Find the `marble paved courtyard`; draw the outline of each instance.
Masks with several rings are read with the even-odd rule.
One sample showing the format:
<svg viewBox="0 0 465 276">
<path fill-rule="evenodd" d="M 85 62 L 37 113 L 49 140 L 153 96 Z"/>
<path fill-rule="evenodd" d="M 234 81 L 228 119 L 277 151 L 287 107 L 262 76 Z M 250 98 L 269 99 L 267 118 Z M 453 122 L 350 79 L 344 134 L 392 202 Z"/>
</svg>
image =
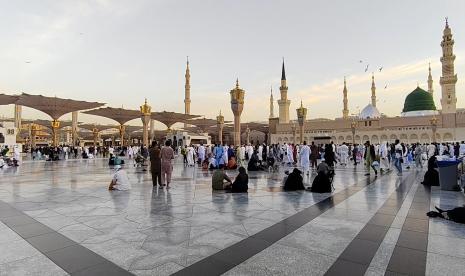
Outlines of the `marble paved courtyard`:
<svg viewBox="0 0 465 276">
<path fill-rule="evenodd" d="M 132 165 L 130 160 L 125 166 L 132 181 L 132 190 L 124 192 L 106 190 L 113 173 L 104 159 L 89 160 L 71 160 L 55 162 L 24 162 L 20 167 L 0 170 L 0 275 L 235 275 L 463 275 L 465 268 L 465 226 L 438 219 L 428 219 L 424 214 L 435 205 L 447 208 L 463 205 L 465 201 L 462 193 L 442 191 L 435 187 L 429 189 L 419 184 L 424 172 L 412 170 L 399 177 L 394 173 L 367 177 L 362 167 L 337 168 L 334 182 L 335 190 L 334 194 L 313 194 L 309 192 L 283 192 L 280 188 L 283 175 L 283 167 L 278 173 L 258 172 L 250 173 L 249 194 L 232 194 L 211 191 L 211 173 L 195 168 L 186 168 L 179 161 L 175 164 L 173 185 L 170 190 L 152 189 L 151 175 Z"/>
</svg>

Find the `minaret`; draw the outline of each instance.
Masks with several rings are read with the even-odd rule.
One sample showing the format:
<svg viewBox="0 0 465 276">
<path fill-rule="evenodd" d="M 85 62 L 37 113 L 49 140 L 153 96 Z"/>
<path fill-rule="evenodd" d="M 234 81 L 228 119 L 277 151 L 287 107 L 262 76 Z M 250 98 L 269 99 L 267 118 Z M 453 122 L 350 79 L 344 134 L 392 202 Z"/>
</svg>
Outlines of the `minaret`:
<svg viewBox="0 0 465 276">
<path fill-rule="evenodd" d="M 443 32 L 443 39 L 441 43 L 442 51 L 442 56 L 440 60 L 442 64 L 442 76 L 440 77 L 440 81 L 442 97 L 441 99 L 442 113 L 456 113 L 456 104 L 457 100 L 456 96 L 455 87 L 457 80 L 457 76 L 454 72 L 454 65 L 455 55 L 453 54 L 453 50 L 454 40 L 452 39 L 452 35 L 450 27 L 449 28 L 447 17 L 446 19 L 446 24 L 445 28 Z"/>
<path fill-rule="evenodd" d="M 288 100 L 287 95 L 288 89 L 286 80 L 285 69 L 284 60 L 283 58 L 282 69 L 282 73 L 280 91 L 281 97 L 278 101 L 279 109 L 279 123 L 289 123 L 289 112 L 290 100 Z"/>
<path fill-rule="evenodd" d="M 374 73 L 372 73 L 372 81 L 371 92 L 372 92 L 371 99 L 371 103 L 375 108 L 376 106 L 376 88 L 374 80 Z"/>
<path fill-rule="evenodd" d="M 274 118 L 274 106 L 273 93 L 272 88 L 271 86 L 270 102 L 270 111 L 269 118 Z"/>
<path fill-rule="evenodd" d="M 185 101 L 184 99 L 185 107 L 185 114 L 190 114 L 190 105 L 191 101 L 190 96 L 190 78 L 189 61 L 187 56 L 186 68 L 185 79 Z M 187 124 L 184 124 L 184 127 L 187 127 Z"/>
<path fill-rule="evenodd" d="M 343 115 L 343 119 L 348 119 L 349 115 L 348 104 L 347 90 L 346 83 L 346 79 L 344 76 L 344 80 L 343 97 L 343 112 L 342 110 Z"/>
<path fill-rule="evenodd" d="M 428 86 L 428 91 L 433 97 L 433 81 L 431 71 L 431 67 L 429 62 L 429 67 L 428 82 L 427 80 Z"/>
</svg>

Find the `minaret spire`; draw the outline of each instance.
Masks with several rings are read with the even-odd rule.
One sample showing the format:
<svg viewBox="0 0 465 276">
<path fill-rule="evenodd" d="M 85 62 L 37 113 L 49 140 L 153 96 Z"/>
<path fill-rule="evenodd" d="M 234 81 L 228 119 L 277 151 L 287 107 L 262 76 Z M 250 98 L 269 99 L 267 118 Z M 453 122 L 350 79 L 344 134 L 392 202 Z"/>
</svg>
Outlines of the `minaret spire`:
<svg viewBox="0 0 465 276">
<path fill-rule="evenodd" d="M 453 52 L 454 41 L 452 37 L 452 33 L 448 23 L 448 19 L 446 16 L 446 21 L 445 28 L 443 32 L 443 38 L 441 43 L 442 51 L 442 56 L 440 60 L 442 64 L 442 75 L 440 78 L 441 92 L 442 96 L 441 100 L 442 112 L 443 114 L 450 113 L 456 113 L 456 105 L 457 101 L 455 87 L 457 80 L 457 76 L 454 71 L 454 66 L 455 56 Z"/>
<path fill-rule="evenodd" d="M 274 118 L 274 104 L 273 93 L 272 88 L 271 86 L 270 101 L 270 111 L 269 118 Z"/>
<path fill-rule="evenodd" d="M 348 119 L 349 115 L 348 104 L 348 99 L 347 90 L 346 81 L 346 77 L 344 77 L 344 81 L 343 96 L 343 119 Z"/>
<path fill-rule="evenodd" d="M 282 82 L 284 79 L 284 81 L 286 80 L 285 67 L 284 58 L 283 56 L 282 69 L 282 74 L 281 78 Z"/>
<path fill-rule="evenodd" d="M 433 94 L 433 81 L 431 71 L 431 67 L 429 62 L 429 67 L 428 82 L 427 80 L 428 84 L 428 91 L 432 96 Z"/>
<path fill-rule="evenodd" d="M 371 98 L 371 103 L 375 108 L 376 106 L 376 88 L 374 78 L 374 73 L 372 73 L 372 78 L 371 93 L 372 91 Z"/>
<path fill-rule="evenodd" d="M 288 100 L 287 95 L 288 90 L 286 77 L 285 70 L 284 58 L 283 57 L 282 68 L 282 72 L 281 81 L 280 92 L 281 96 L 279 100 L 278 99 L 279 111 L 279 123 L 288 123 L 289 121 L 289 114 L 290 100 Z"/>
<path fill-rule="evenodd" d="M 190 114 L 190 105 L 191 101 L 190 96 L 190 76 L 189 61 L 189 57 L 187 56 L 186 62 L 185 81 L 185 101 L 184 99 L 185 107 L 185 114 Z M 187 127 L 187 124 L 184 124 L 185 127 Z"/>
</svg>

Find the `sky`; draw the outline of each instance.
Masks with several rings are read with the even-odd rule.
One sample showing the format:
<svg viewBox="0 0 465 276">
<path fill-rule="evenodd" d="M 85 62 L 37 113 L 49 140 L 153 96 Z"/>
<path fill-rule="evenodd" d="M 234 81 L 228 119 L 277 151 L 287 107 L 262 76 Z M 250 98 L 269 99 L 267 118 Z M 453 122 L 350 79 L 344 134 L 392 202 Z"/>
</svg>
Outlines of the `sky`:
<svg viewBox="0 0 465 276">
<path fill-rule="evenodd" d="M 146 97 L 153 111 L 166 111 L 184 112 L 184 76 L 187 56 L 189 56 L 191 73 L 191 113 L 214 119 L 221 109 L 226 119 L 232 120 L 229 91 L 234 88 L 236 77 L 246 93 L 242 121 L 266 121 L 269 114 L 269 98 L 271 87 L 276 101 L 279 97 L 282 57 L 285 61 L 291 119 L 295 119 L 300 100 L 308 110 L 307 118 L 334 118 L 342 116 L 342 100 L 343 78 L 347 78 L 350 113 L 358 113 L 371 99 L 371 72 L 375 73 L 379 111 L 389 116 L 399 116 L 406 96 L 418 85 L 427 90 L 428 63 L 431 62 L 436 107 L 440 108 L 441 92 L 439 82 L 442 33 L 447 16 L 455 39 L 458 107 L 465 108 L 465 0 L 418 0 L 414 1 L 342 0 L 327 1 L 285 0 L 176 0 L 88 0 L 40 0 L 0 0 L 0 93 L 17 94 L 22 92 L 82 100 L 104 102 L 108 106 L 138 109 Z M 23 108 L 23 119 L 48 119 L 47 115 L 29 108 Z M 80 115 L 79 120 L 85 122 L 114 123 L 110 120 L 88 115 Z M 0 116 L 13 117 L 13 106 L 0 106 Z M 275 116 L 279 106 L 274 102 Z M 70 120 L 70 114 L 61 118 Z M 132 124 L 141 124 L 138 119 Z"/>
</svg>

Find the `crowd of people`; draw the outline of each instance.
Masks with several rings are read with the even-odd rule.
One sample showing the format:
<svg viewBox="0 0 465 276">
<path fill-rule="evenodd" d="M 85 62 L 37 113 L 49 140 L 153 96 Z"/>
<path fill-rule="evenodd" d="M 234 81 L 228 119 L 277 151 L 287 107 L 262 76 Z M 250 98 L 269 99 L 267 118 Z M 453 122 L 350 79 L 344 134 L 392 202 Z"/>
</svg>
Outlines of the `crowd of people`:
<svg viewBox="0 0 465 276">
<path fill-rule="evenodd" d="M 405 169 L 427 167 L 423 185 L 438 185 L 439 177 L 436 168 L 436 156 L 460 157 L 465 155 L 465 143 L 421 143 L 406 144 L 397 140 L 393 143 L 384 142 L 380 144 L 373 144 L 367 141 L 363 144 L 336 144 L 332 142 L 326 144 L 304 143 L 300 145 L 291 143 L 273 144 L 242 145 L 238 147 L 217 144 L 211 145 L 186 145 L 182 147 L 174 147 L 169 139 L 163 146 L 155 142 L 148 148 L 141 146 L 114 147 L 110 146 L 69 146 L 65 145 L 56 147 L 46 146 L 24 149 L 30 153 L 32 160 L 44 160 L 53 161 L 63 159 L 77 158 L 90 159 L 98 157 L 110 158 L 109 164 L 118 166 L 124 164 L 122 157 L 133 159 L 136 165 L 146 166 L 150 159 L 150 170 L 153 176 L 153 185 L 162 187 L 170 188 L 171 176 L 173 168 L 172 161 L 178 154 L 182 156 L 186 167 L 199 167 L 204 170 L 214 170 L 214 190 L 223 189 L 235 191 L 244 191 L 248 181 L 247 172 L 254 171 L 265 171 L 278 172 L 280 167 L 294 168 L 290 174 L 287 170 L 283 176 L 283 189 L 288 190 L 295 190 L 304 189 L 303 180 L 305 176 L 309 177 L 310 172 L 316 175 L 309 189 L 314 192 L 331 192 L 334 173 L 334 168 L 338 166 L 342 167 L 363 165 L 367 175 L 387 172 L 395 169 L 400 176 Z M 4 146 L 0 151 L 1 159 L 0 166 L 4 166 L 7 156 L 18 165 L 20 158 L 19 148 L 10 149 Z M 227 177 L 225 170 L 239 170 L 237 185 Z M 226 182 L 220 185 L 218 180 L 222 177 Z"/>
<path fill-rule="evenodd" d="M 213 145 L 192 145 L 181 147 L 174 147 L 169 139 L 163 146 L 154 141 L 149 148 L 137 146 L 114 147 L 110 146 L 85 147 L 75 146 L 43 146 L 22 150 L 31 153 L 31 159 L 52 161 L 75 158 L 90 159 L 100 157 L 109 158 L 109 164 L 114 166 L 114 175 L 109 186 L 109 190 L 129 190 L 131 186 L 129 178 L 124 168 L 124 159 L 134 159 L 134 165 L 149 166 L 154 187 L 170 189 L 173 161 L 177 155 L 183 156 L 185 167 L 197 167 L 203 170 L 212 170 L 212 191 L 222 190 L 233 193 L 247 193 L 249 179 L 248 172 L 257 171 L 279 172 L 279 167 L 285 167 L 282 184 L 283 191 L 307 190 L 318 193 L 329 193 L 333 191 L 332 183 L 336 166 L 342 167 L 363 165 L 367 176 L 374 172 L 375 176 L 395 169 L 400 177 L 404 170 L 427 168 L 422 185 L 439 186 L 439 176 L 436 162 L 437 158 L 454 159 L 465 156 L 465 142 L 445 143 L 421 143 L 406 144 L 397 140 L 393 143 L 384 142 L 380 144 L 373 144 L 367 141 L 363 144 L 316 144 L 312 141 L 309 146 L 305 141 L 301 145 L 289 143 L 273 144 L 242 145 L 238 147 L 217 144 Z M 0 168 L 19 165 L 21 158 L 20 148 L 16 146 L 11 149 L 4 145 L 0 150 Z M 444 218 L 460 222 L 464 217 L 465 208 L 460 207 L 447 211 L 439 209 L 430 212 L 427 216 Z M 315 174 L 311 186 L 307 187 L 303 184 L 306 176 L 310 180 L 310 173 Z M 237 170 L 238 174 L 233 180 L 224 170 Z"/>
</svg>

